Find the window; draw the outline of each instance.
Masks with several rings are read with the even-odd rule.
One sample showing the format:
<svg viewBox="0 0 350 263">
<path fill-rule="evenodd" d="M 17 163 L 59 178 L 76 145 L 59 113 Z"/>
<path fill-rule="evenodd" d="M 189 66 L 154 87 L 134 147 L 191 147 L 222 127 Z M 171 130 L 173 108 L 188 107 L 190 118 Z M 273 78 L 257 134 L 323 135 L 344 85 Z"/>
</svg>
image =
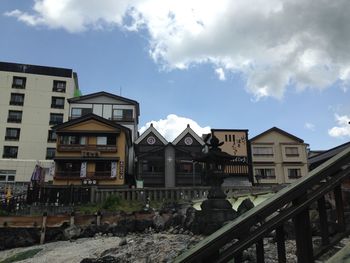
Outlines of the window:
<svg viewBox="0 0 350 263">
<path fill-rule="evenodd" d="M 86 137 L 84 136 L 62 136 L 60 141 L 62 145 L 85 145 L 86 143 Z"/>
<path fill-rule="evenodd" d="M 53 89 L 52 91 L 56 92 L 60 92 L 65 93 L 66 91 L 66 81 L 62 81 L 54 80 L 53 83 Z"/>
<path fill-rule="evenodd" d="M 288 169 L 288 177 L 291 179 L 300 178 L 301 176 L 301 172 L 300 168 L 290 168 L 292 169 Z"/>
<path fill-rule="evenodd" d="M 273 148 L 271 147 L 253 147 L 253 155 L 256 156 L 273 156 Z"/>
<path fill-rule="evenodd" d="M 10 104 L 11 105 L 15 105 L 22 106 L 24 103 L 24 94 L 16 93 L 11 93 Z"/>
<path fill-rule="evenodd" d="M 47 148 L 46 151 L 46 159 L 53 159 L 55 156 L 55 148 Z"/>
<path fill-rule="evenodd" d="M 259 178 L 259 179 L 262 178 L 266 179 L 269 178 L 275 178 L 275 169 L 271 168 L 258 168 L 260 169 L 255 169 L 255 176 Z"/>
<path fill-rule="evenodd" d="M 71 114 L 71 118 L 77 118 L 87 114 L 92 113 L 92 108 L 72 108 Z"/>
<path fill-rule="evenodd" d="M 22 111 L 9 110 L 7 122 L 17 123 L 21 123 L 22 119 Z"/>
<path fill-rule="evenodd" d="M 235 135 L 227 134 L 225 136 L 225 141 L 228 142 L 234 142 L 235 140 Z"/>
<path fill-rule="evenodd" d="M 18 151 L 18 147 L 16 146 L 4 146 L 3 154 L 3 158 L 17 158 Z"/>
<path fill-rule="evenodd" d="M 50 119 L 49 123 L 50 125 L 54 125 L 58 124 L 63 123 L 63 114 L 55 113 L 50 113 Z"/>
<path fill-rule="evenodd" d="M 182 173 L 193 173 L 193 165 L 192 161 L 181 160 L 176 164 L 177 166 L 177 172 Z"/>
<path fill-rule="evenodd" d="M 13 182 L 15 181 L 16 171 L 14 170 L 0 170 L 0 182 Z"/>
<path fill-rule="evenodd" d="M 116 137 L 114 136 L 98 136 L 97 139 L 97 145 L 116 145 Z"/>
<path fill-rule="evenodd" d="M 133 110 L 131 109 L 117 109 L 113 110 L 113 120 L 122 121 L 132 121 L 133 119 Z"/>
<path fill-rule="evenodd" d="M 55 132 L 56 131 L 50 130 L 48 132 L 48 137 L 47 142 L 56 142 L 57 138 L 57 136 Z"/>
<path fill-rule="evenodd" d="M 13 79 L 12 88 L 17 88 L 24 89 L 26 84 L 26 79 L 27 78 L 23 77 L 14 76 Z"/>
<path fill-rule="evenodd" d="M 298 147 L 286 147 L 285 150 L 286 156 L 292 157 L 293 156 L 299 156 L 298 149 Z"/>
<path fill-rule="evenodd" d="M 164 163 L 159 161 L 145 160 L 143 160 L 142 163 L 142 172 L 147 173 L 157 173 L 164 172 Z"/>
<path fill-rule="evenodd" d="M 65 98 L 63 97 L 52 97 L 51 106 L 51 108 L 56 108 L 63 109 L 64 107 L 65 102 Z"/>
<path fill-rule="evenodd" d="M 18 141 L 20 136 L 20 128 L 6 128 L 6 131 L 5 140 L 14 140 Z"/>
</svg>

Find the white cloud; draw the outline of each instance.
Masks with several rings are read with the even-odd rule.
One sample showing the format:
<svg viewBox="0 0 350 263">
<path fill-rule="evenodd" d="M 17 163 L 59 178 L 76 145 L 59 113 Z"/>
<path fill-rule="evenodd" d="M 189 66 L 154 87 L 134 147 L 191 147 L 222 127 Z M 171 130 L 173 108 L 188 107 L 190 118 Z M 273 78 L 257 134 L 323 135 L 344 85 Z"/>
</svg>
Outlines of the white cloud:
<svg viewBox="0 0 350 263">
<path fill-rule="evenodd" d="M 35 0 L 32 12 L 16 10 L 7 12 L 6 15 L 14 17 L 32 26 L 46 26 L 50 28 L 63 28 L 70 32 L 77 32 L 92 29 L 101 29 L 112 26 L 117 26 L 124 30 L 135 30 L 146 29 L 149 34 L 149 51 L 152 58 L 163 67 L 170 69 L 176 68 L 185 69 L 192 64 L 209 63 L 222 69 L 217 74 L 222 78 L 221 72 L 242 72 L 247 81 L 246 88 L 257 99 L 269 96 L 282 99 L 287 87 L 294 84 L 297 89 L 314 88 L 323 89 L 339 82 L 345 93 L 350 79 L 350 54 L 348 50 L 350 43 L 350 6 L 348 0 L 323 0 L 322 2 L 310 0 L 239 0 L 235 1 L 225 0 L 212 1 L 192 0 L 167 1 L 161 0 L 132 0 L 124 1 L 106 0 L 102 1 L 86 0 Z"/>
<path fill-rule="evenodd" d="M 333 137 L 340 137 L 349 136 L 350 138 L 350 116 L 345 115 L 341 116 L 335 114 L 335 117 L 337 124 L 338 125 L 328 130 L 329 135 Z"/>
<path fill-rule="evenodd" d="M 226 79 L 225 73 L 223 69 L 224 68 L 217 68 L 215 71 L 215 72 L 220 80 L 223 81 L 227 80 Z"/>
<path fill-rule="evenodd" d="M 311 123 L 307 122 L 306 122 L 304 126 L 306 129 L 313 131 L 315 130 L 315 125 Z"/>
<path fill-rule="evenodd" d="M 202 127 L 197 124 L 198 123 L 193 120 L 188 118 L 178 116 L 174 114 L 171 114 L 166 117 L 166 119 L 161 119 L 157 121 L 152 121 L 147 123 L 142 127 L 141 127 L 139 131 L 141 135 L 151 124 L 152 123 L 154 128 L 163 136 L 170 142 L 174 140 L 178 135 L 185 130 L 188 124 L 189 124 L 192 130 L 198 134 L 196 135 L 202 136 L 202 134 L 210 133 L 210 127 L 206 126 L 207 127 Z"/>
</svg>

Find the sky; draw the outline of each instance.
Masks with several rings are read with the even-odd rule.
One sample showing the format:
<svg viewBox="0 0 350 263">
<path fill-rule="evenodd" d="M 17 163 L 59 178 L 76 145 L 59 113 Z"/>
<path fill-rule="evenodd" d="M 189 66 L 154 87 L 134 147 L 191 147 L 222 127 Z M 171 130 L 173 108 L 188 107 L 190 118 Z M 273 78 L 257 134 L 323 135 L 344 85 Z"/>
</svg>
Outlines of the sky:
<svg viewBox="0 0 350 263">
<path fill-rule="evenodd" d="M 138 101 L 140 105 L 140 133 L 152 123 L 170 141 L 182 132 L 188 123 L 199 135 L 209 132 L 210 128 L 221 129 L 248 129 L 250 138 L 275 126 L 304 140 L 312 150 L 325 150 L 350 141 L 350 15 L 350 2 L 346 0 L 271 0 L 267 1 L 259 0 L 179 0 L 175 1 L 155 0 L 127 0 L 123 1 L 107 0 L 0 0 L 0 61 L 69 68 L 77 72 L 81 91 L 85 94 L 101 91 L 109 92 Z"/>
</svg>

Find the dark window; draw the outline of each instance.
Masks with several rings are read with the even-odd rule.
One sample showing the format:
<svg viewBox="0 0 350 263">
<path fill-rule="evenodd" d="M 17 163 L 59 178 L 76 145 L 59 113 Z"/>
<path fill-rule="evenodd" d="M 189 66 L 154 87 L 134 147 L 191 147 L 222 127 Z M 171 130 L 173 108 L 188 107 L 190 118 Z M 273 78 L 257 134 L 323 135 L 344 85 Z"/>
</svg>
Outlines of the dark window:
<svg viewBox="0 0 350 263">
<path fill-rule="evenodd" d="M 110 161 L 106 161 L 104 162 L 96 162 L 95 165 L 95 172 L 105 172 L 109 173 L 110 176 L 111 170 L 111 163 Z M 98 173 L 97 174 L 98 176 Z"/>
<path fill-rule="evenodd" d="M 262 168 L 260 169 L 255 169 L 255 176 L 259 178 L 275 178 L 275 169 L 271 168 Z"/>
<path fill-rule="evenodd" d="M 63 97 L 52 97 L 51 106 L 51 108 L 56 108 L 63 109 L 64 107 L 65 102 L 65 98 Z"/>
<path fill-rule="evenodd" d="M 292 179 L 293 179 L 301 177 L 301 172 L 300 168 L 290 168 L 292 169 L 288 169 L 288 177 Z"/>
<path fill-rule="evenodd" d="M 20 128 L 6 128 L 6 131 L 5 140 L 14 140 L 18 141 L 20 136 Z"/>
<path fill-rule="evenodd" d="M 72 108 L 71 114 L 71 118 L 77 118 L 87 114 L 92 113 L 92 108 Z"/>
<path fill-rule="evenodd" d="M 22 111 L 9 110 L 7 122 L 21 123 L 22 119 Z"/>
<path fill-rule="evenodd" d="M 49 124 L 51 125 L 55 125 L 58 124 L 63 123 L 63 114 L 55 113 L 50 113 L 50 120 Z"/>
<path fill-rule="evenodd" d="M 16 171 L 14 170 L 0 170 L 0 182 L 14 182 L 15 180 Z"/>
<path fill-rule="evenodd" d="M 24 89 L 26 84 L 26 79 L 27 78 L 23 77 L 14 76 L 13 79 L 12 88 L 17 88 Z"/>
<path fill-rule="evenodd" d="M 142 165 L 142 172 L 149 173 L 155 173 L 164 172 L 164 163 L 160 161 L 147 160 L 143 160 Z"/>
<path fill-rule="evenodd" d="M 18 151 L 18 147 L 16 146 L 4 146 L 3 154 L 3 158 L 17 158 Z"/>
<path fill-rule="evenodd" d="M 48 137 L 47 141 L 50 142 L 56 142 L 57 138 L 57 136 L 55 132 L 56 131 L 50 130 L 48 132 Z"/>
<path fill-rule="evenodd" d="M 62 81 L 54 80 L 53 83 L 53 91 L 56 92 L 60 92 L 65 93 L 66 91 L 66 81 Z"/>
<path fill-rule="evenodd" d="M 131 109 L 116 109 L 114 110 L 113 111 L 113 120 L 122 121 L 133 121 L 133 110 Z"/>
<path fill-rule="evenodd" d="M 98 136 L 96 140 L 97 140 L 97 145 L 114 145 L 115 147 L 116 143 L 116 136 L 111 135 L 109 136 Z"/>
<path fill-rule="evenodd" d="M 55 156 L 55 148 L 47 148 L 46 151 L 46 159 L 53 159 Z"/>
<path fill-rule="evenodd" d="M 10 105 L 17 105 L 22 106 L 24 103 L 24 94 L 15 93 L 11 93 Z"/>
</svg>

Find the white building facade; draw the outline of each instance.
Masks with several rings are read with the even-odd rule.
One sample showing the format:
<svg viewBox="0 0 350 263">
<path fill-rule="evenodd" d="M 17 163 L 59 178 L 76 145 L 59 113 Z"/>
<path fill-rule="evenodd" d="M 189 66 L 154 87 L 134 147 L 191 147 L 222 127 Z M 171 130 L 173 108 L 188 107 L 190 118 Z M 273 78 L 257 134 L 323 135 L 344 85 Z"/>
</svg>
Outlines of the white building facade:
<svg viewBox="0 0 350 263">
<path fill-rule="evenodd" d="M 0 183 L 7 182 L 29 182 L 36 163 L 45 168 L 46 174 L 53 162 L 51 160 L 54 156 L 56 144 L 56 136 L 51 130 L 51 126 L 61 123 L 68 120 L 69 105 L 67 99 L 73 97 L 75 93 L 79 93 L 77 74 L 70 69 L 13 63 L 0 62 L 0 164 Z"/>
</svg>

